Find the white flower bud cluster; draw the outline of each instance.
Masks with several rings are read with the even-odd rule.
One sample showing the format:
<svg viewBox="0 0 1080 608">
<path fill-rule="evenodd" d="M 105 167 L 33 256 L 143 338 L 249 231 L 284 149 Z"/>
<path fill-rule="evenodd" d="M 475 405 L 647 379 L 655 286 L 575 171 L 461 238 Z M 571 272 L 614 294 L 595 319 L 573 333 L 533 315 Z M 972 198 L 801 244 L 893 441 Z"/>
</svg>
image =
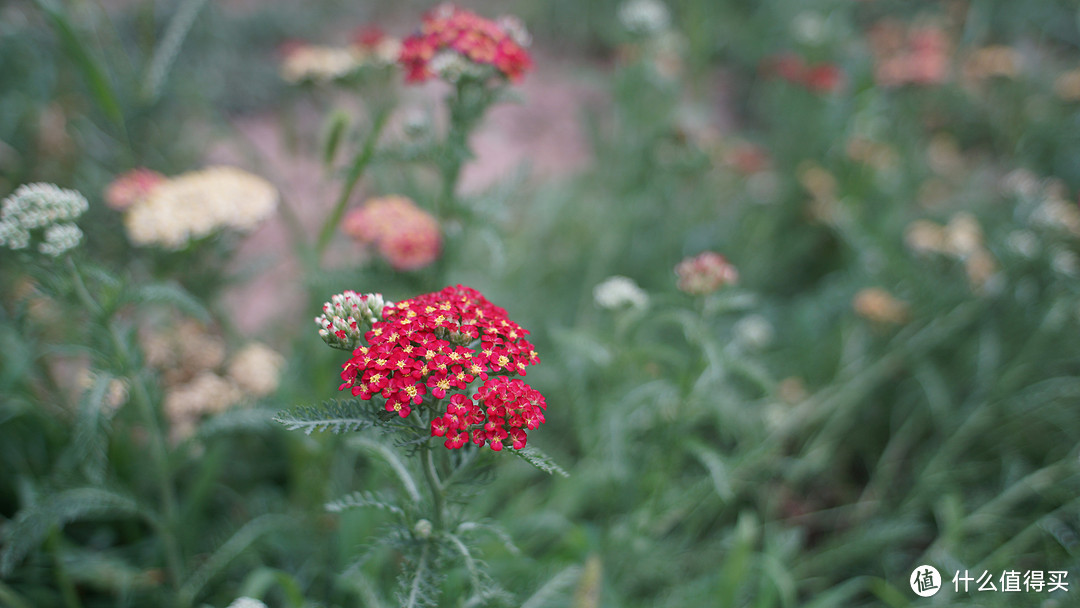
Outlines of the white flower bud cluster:
<svg viewBox="0 0 1080 608">
<path fill-rule="evenodd" d="M 532 38 L 524 23 L 520 18 L 510 15 L 505 15 L 496 19 L 496 24 L 509 35 L 512 40 L 523 48 L 531 46 Z"/>
<path fill-rule="evenodd" d="M 331 300 L 323 305 L 323 314 L 315 318 L 315 322 L 319 327 L 319 335 L 330 347 L 353 351 L 358 345 L 364 328 L 371 325 L 377 320 L 381 320 L 384 307 L 393 303 L 385 301 L 380 293 L 359 294 L 351 289 L 333 296 Z"/>
<path fill-rule="evenodd" d="M 238 598 L 231 603 L 227 608 L 267 608 L 266 604 L 260 600 L 245 596 Z"/>
<path fill-rule="evenodd" d="M 456 83 L 464 77 L 477 78 L 483 75 L 484 67 L 472 61 L 455 51 L 448 50 L 437 53 L 431 60 L 429 66 L 431 71 L 447 82 Z"/>
<path fill-rule="evenodd" d="M 666 5 L 656 0 L 629 0 L 621 5 L 618 10 L 618 18 L 625 29 L 633 34 L 652 35 L 667 30 L 670 24 L 670 13 Z"/>
<path fill-rule="evenodd" d="M 627 307 L 639 310 L 646 309 L 649 299 L 647 293 L 643 290 L 630 278 L 623 276 L 612 276 L 594 287 L 594 300 L 598 306 L 611 310 L 615 310 Z"/>
<path fill-rule="evenodd" d="M 4 199 L 0 207 L 0 246 L 5 246 L 13 250 L 21 250 L 30 246 L 32 231 L 43 230 L 43 240 L 37 247 L 41 253 L 56 257 L 77 246 L 82 238 L 82 232 L 73 222 L 88 209 L 88 200 L 77 191 L 63 189 L 49 183 L 35 183 L 21 186 L 10 196 Z"/>
</svg>

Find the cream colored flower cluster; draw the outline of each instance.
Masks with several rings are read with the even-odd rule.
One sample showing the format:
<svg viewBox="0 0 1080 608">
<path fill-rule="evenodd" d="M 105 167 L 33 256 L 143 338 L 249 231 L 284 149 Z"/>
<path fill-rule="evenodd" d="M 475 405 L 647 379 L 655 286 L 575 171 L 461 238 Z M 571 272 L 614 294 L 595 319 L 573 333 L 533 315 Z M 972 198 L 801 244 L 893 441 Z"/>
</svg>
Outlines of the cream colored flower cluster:
<svg viewBox="0 0 1080 608">
<path fill-rule="evenodd" d="M 365 66 L 383 67 L 395 64 L 400 53 L 401 43 L 397 38 L 385 36 L 368 44 L 357 43 L 344 47 L 335 47 L 302 43 L 294 45 L 286 51 L 280 70 L 282 79 L 293 84 L 304 82 L 324 83 L 347 77 Z"/>
<path fill-rule="evenodd" d="M 929 220 L 918 220 L 910 224 L 905 231 L 905 241 L 908 247 L 917 254 L 924 255 L 939 254 L 954 258 L 963 262 L 971 287 L 977 291 L 981 291 L 998 270 L 997 262 L 984 243 L 983 231 L 975 216 L 967 212 L 958 212 L 944 226 Z"/>
<path fill-rule="evenodd" d="M 199 323 L 191 320 L 184 320 L 167 329 L 143 333 L 140 338 L 147 364 L 160 371 L 165 388 L 164 408 L 170 423 L 170 436 L 173 442 L 178 442 L 192 435 L 204 415 L 217 413 L 271 394 L 277 390 L 285 363 L 284 357 L 264 344 L 252 341 L 227 359 L 227 349 L 223 338 Z"/>
<path fill-rule="evenodd" d="M 252 174 L 232 167 L 218 166 L 184 174 L 160 183 L 143 198 L 127 209 L 124 221 L 129 238 L 136 245 L 152 245 L 174 250 L 183 248 L 191 241 L 205 237 L 220 230 L 249 231 L 274 213 L 278 200 L 278 191 L 269 181 Z"/>
</svg>

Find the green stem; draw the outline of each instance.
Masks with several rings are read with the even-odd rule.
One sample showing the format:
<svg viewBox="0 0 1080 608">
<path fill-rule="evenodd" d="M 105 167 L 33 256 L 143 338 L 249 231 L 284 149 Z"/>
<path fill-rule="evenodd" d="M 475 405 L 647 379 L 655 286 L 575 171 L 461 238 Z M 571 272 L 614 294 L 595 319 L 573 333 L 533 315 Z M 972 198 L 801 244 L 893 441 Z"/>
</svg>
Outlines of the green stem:
<svg viewBox="0 0 1080 608">
<path fill-rule="evenodd" d="M 11 608 L 33 608 L 32 604 L 27 600 L 2 582 L 0 582 L 0 605 L 8 606 Z"/>
<path fill-rule="evenodd" d="M 59 588 L 66 608 L 81 608 L 81 603 L 74 585 L 71 580 L 64 565 L 60 552 L 60 536 L 59 529 L 55 526 L 50 530 L 47 542 L 47 547 L 53 558 L 57 582 Z"/>
<path fill-rule="evenodd" d="M 166 439 L 151 403 L 148 391 L 142 378 L 136 373 L 132 378 L 134 400 L 150 432 L 150 449 L 156 472 L 155 477 L 157 481 L 163 513 L 163 524 L 161 533 L 167 568 L 174 586 L 178 588 L 183 578 L 182 563 L 178 544 L 174 532 L 177 515 L 177 506 L 175 494 L 172 484 L 172 477 L 165 448 Z"/>
<path fill-rule="evenodd" d="M 334 208 L 326 220 L 320 232 L 316 247 L 315 262 L 320 263 L 327 248 L 344 215 L 346 207 L 355 187 L 367 166 L 373 158 L 376 145 L 391 113 L 389 108 L 380 108 L 376 110 L 372 127 L 365 140 L 361 152 L 356 157 L 347 174 L 345 183 Z"/>
<path fill-rule="evenodd" d="M 422 460 L 425 478 L 432 496 L 433 502 L 433 523 L 435 530 L 442 530 L 444 521 L 443 514 L 444 505 L 443 494 L 443 488 L 438 478 L 438 475 L 435 469 L 433 453 L 429 443 L 425 442 L 422 446 Z"/>
<path fill-rule="evenodd" d="M 66 256 L 66 263 L 72 276 L 77 297 L 79 298 L 80 302 L 93 316 L 98 317 L 104 312 L 99 303 L 93 298 L 88 289 L 82 276 L 81 272 L 70 255 Z"/>
</svg>

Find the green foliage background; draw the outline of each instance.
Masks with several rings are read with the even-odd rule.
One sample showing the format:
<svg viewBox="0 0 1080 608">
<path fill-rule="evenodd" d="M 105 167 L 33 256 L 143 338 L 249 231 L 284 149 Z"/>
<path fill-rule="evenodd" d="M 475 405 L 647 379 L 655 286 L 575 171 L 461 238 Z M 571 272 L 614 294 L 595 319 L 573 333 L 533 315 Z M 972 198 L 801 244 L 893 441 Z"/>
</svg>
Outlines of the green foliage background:
<svg viewBox="0 0 1080 608">
<path fill-rule="evenodd" d="M 1045 221 L 1045 203 L 1062 189 L 1074 214 L 1080 182 L 1080 105 L 1054 94 L 1057 75 L 1080 66 L 1080 13 L 1071 2 L 672 1 L 672 28 L 684 37 L 680 75 L 659 74 L 644 43 L 621 30 L 617 2 L 520 2 L 468 4 L 484 15 L 515 11 L 531 27 L 538 48 L 557 48 L 601 74 L 611 102 L 582 119 L 594 160 L 571 177 L 541 182 L 511 176 L 483 193 L 456 200 L 443 257 L 434 268 L 402 274 L 379 262 L 307 274 L 298 286 L 312 310 L 342 289 L 381 291 L 394 301 L 459 282 L 475 287 L 531 332 L 542 362 L 527 378 L 548 399 L 547 422 L 529 438 L 570 476 L 546 475 L 516 459 L 485 452 L 475 488 L 451 507 L 474 521 L 467 554 L 444 556 L 421 591 L 446 605 L 615 606 L 1070 606 L 1076 593 L 953 593 L 950 578 L 956 571 L 1067 570 L 1075 584 L 1080 523 L 1080 346 L 1078 235 L 1065 224 Z M 300 149 L 322 146 L 321 133 L 295 131 L 289 112 L 311 95 L 278 80 L 276 48 L 288 38 L 323 40 L 346 23 L 413 23 L 427 4 L 275 3 L 242 12 L 213 2 L 136 2 L 105 12 L 100 3 L 13 0 L 0 7 L 0 195 L 31 181 L 50 181 L 88 194 L 87 243 L 72 265 L 39 266 L 3 250 L 0 268 L 0 604 L 15 606 L 224 606 L 244 594 L 276 606 L 390 606 L 398 575 L 416 574 L 408 509 L 420 472 L 380 434 L 292 434 L 270 419 L 280 410 L 336 397 L 342 355 L 324 348 L 306 315 L 259 337 L 289 355 L 282 386 L 252 409 L 228 411 L 203 422 L 195 436 L 152 457 L 154 424 L 164 425 L 161 378 L 146 365 L 135 332 L 145 315 L 183 313 L 218 325 L 231 343 L 240 341 L 218 296 L 231 282 L 219 263 L 235 243 L 216 242 L 173 265 L 118 238 L 122 224 L 99 195 L 115 174 L 142 164 L 172 174 L 197 166 L 210 141 L 231 134 L 229 119 L 252 112 L 276 111 Z M 934 88 L 876 86 L 865 30 L 885 17 L 946 24 L 953 37 L 953 80 Z M 975 286 L 957 255 L 916 253 L 904 240 L 914 220 L 949 223 L 961 212 L 976 218 L 996 272 Z M 438 175 L 385 136 L 364 163 L 363 188 L 404 191 L 423 204 L 437 197 Z M 721 252 L 740 270 L 740 285 L 698 298 L 676 290 L 675 264 L 706 249 Z M 842 68 L 844 88 L 824 96 L 770 76 L 762 66 L 781 51 Z M 1010 45 L 1024 61 L 1017 75 L 969 86 L 959 79 L 967 53 L 989 44 Z M 612 274 L 632 277 L 650 295 L 647 309 L 604 310 L 594 303 L 593 289 Z M 875 322 L 855 313 L 852 298 L 869 287 L 885 289 L 907 306 L 901 323 Z M 736 126 L 717 140 L 687 115 L 717 102 L 709 95 L 722 79 Z M 722 159 L 735 141 L 752 142 L 769 154 L 766 177 L 742 175 Z M 914 597 L 905 583 L 913 568 L 929 562 L 944 573 L 947 588 L 931 600 Z M 75 356 L 100 372 L 86 392 L 67 392 L 55 360 Z M 25 276 L 34 276 L 58 313 L 44 324 L 19 291 Z M 894 162 L 881 168 L 851 158 L 848 142 L 863 138 L 887 147 Z M 345 146 L 356 155 L 381 123 L 363 113 L 351 116 Z M 113 376 L 140 386 L 115 413 L 103 405 Z M 807 13 L 821 18 L 825 34 L 811 43 L 793 34 L 792 21 Z M 827 197 L 807 186 L 810 167 L 832 177 Z M 1003 186 L 1017 168 L 1034 175 L 1027 189 Z M 959 160 L 942 169 L 940 142 L 951 142 Z M 754 340 L 749 324 L 768 326 L 772 338 Z M 48 117 L 64 116 L 59 140 Z"/>
</svg>

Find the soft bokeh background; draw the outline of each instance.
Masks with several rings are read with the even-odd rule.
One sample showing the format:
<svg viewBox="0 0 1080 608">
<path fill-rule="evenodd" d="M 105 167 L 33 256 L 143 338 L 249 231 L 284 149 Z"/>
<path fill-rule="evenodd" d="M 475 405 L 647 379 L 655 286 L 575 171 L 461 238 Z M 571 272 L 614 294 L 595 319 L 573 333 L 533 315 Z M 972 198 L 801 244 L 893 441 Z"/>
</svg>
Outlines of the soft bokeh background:
<svg viewBox="0 0 1080 608">
<path fill-rule="evenodd" d="M 90 200 L 79 259 L 108 316 L 80 305 L 67 268 L 36 265 L 0 250 L 0 604 L 16 606 L 225 606 L 245 593 L 274 606 L 391 606 L 402 555 L 377 539 L 391 516 L 377 509 L 328 514 L 322 505 L 356 489 L 400 495 L 393 456 L 374 434 L 292 434 L 270 420 L 277 411 L 336 397 L 343 354 L 326 348 L 311 322 L 323 300 L 346 289 L 381 292 L 394 301 L 460 282 L 477 288 L 531 333 L 542 362 L 527 377 L 548 399 L 547 422 L 529 438 L 571 475 L 550 477 L 503 453 L 461 509 L 506 531 L 480 543 L 491 577 L 514 596 L 498 605 L 601 607 L 634 606 L 1072 606 L 1080 585 L 1080 416 L 1080 300 L 1080 12 L 1072 1 L 673 0 L 639 20 L 621 2 L 462 2 L 482 15 L 516 14 L 530 28 L 535 67 L 478 125 L 457 191 L 461 212 L 440 223 L 447 245 L 438 263 L 416 271 L 399 271 L 339 232 L 315 266 L 307 249 L 337 201 L 348 160 L 372 130 L 381 91 L 366 84 L 287 83 L 280 71 L 289 41 L 344 46 L 357 27 L 376 25 L 397 38 L 412 33 L 430 3 L 7 0 L 0 8 L 0 196 L 36 180 L 78 189 Z M 278 213 L 250 233 L 225 235 L 179 253 L 132 245 L 103 191 L 117 175 L 141 165 L 171 176 L 219 163 L 267 178 L 282 194 Z M 393 75 L 394 109 L 348 207 L 384 194 L 405 194 L 430 210 L 439 179 L 407 154 L 417 138 L 446 129 L 445 83 L 406 86 Z M 739 282 L 703 296 L 679 291 L 675 265 L 706 250 L 721 253 L 738 270 Z M 239 387 L 249 398 L 218 413 L 170 418 L 181 385 L 191 400 L 199 376 L 214 398 Z M 172 536 L 161 532 L 160 473 L 147 456 L 158 448 L 136 401 L 147 405 L 170 439 L 162 451 L 173 497 Z M 1004 572 L 1068 571 L 1069 590 L 1000 593 Z M 440 606 L 470 606 L 465 566 L 447 563 Z M 914 596 L 907 578 L 922 563 L 942 570 L 946 588 L 932 599 Z M 252 366 L 273 379 L 270 391 L 254 390 L 236 361 L 255 342 L 272 351 Z M 952 575 L 991 573 L 1000 592 L 953 592 Z M 626 276 L 639 286 L 621 301 L 602 287 L 610 276 Z M 326 162 L 335 120 L 348 125 L 341 152 Z M 169 553 L 180 556 L 184 580 L 169 581 Z"/>
</svg>

